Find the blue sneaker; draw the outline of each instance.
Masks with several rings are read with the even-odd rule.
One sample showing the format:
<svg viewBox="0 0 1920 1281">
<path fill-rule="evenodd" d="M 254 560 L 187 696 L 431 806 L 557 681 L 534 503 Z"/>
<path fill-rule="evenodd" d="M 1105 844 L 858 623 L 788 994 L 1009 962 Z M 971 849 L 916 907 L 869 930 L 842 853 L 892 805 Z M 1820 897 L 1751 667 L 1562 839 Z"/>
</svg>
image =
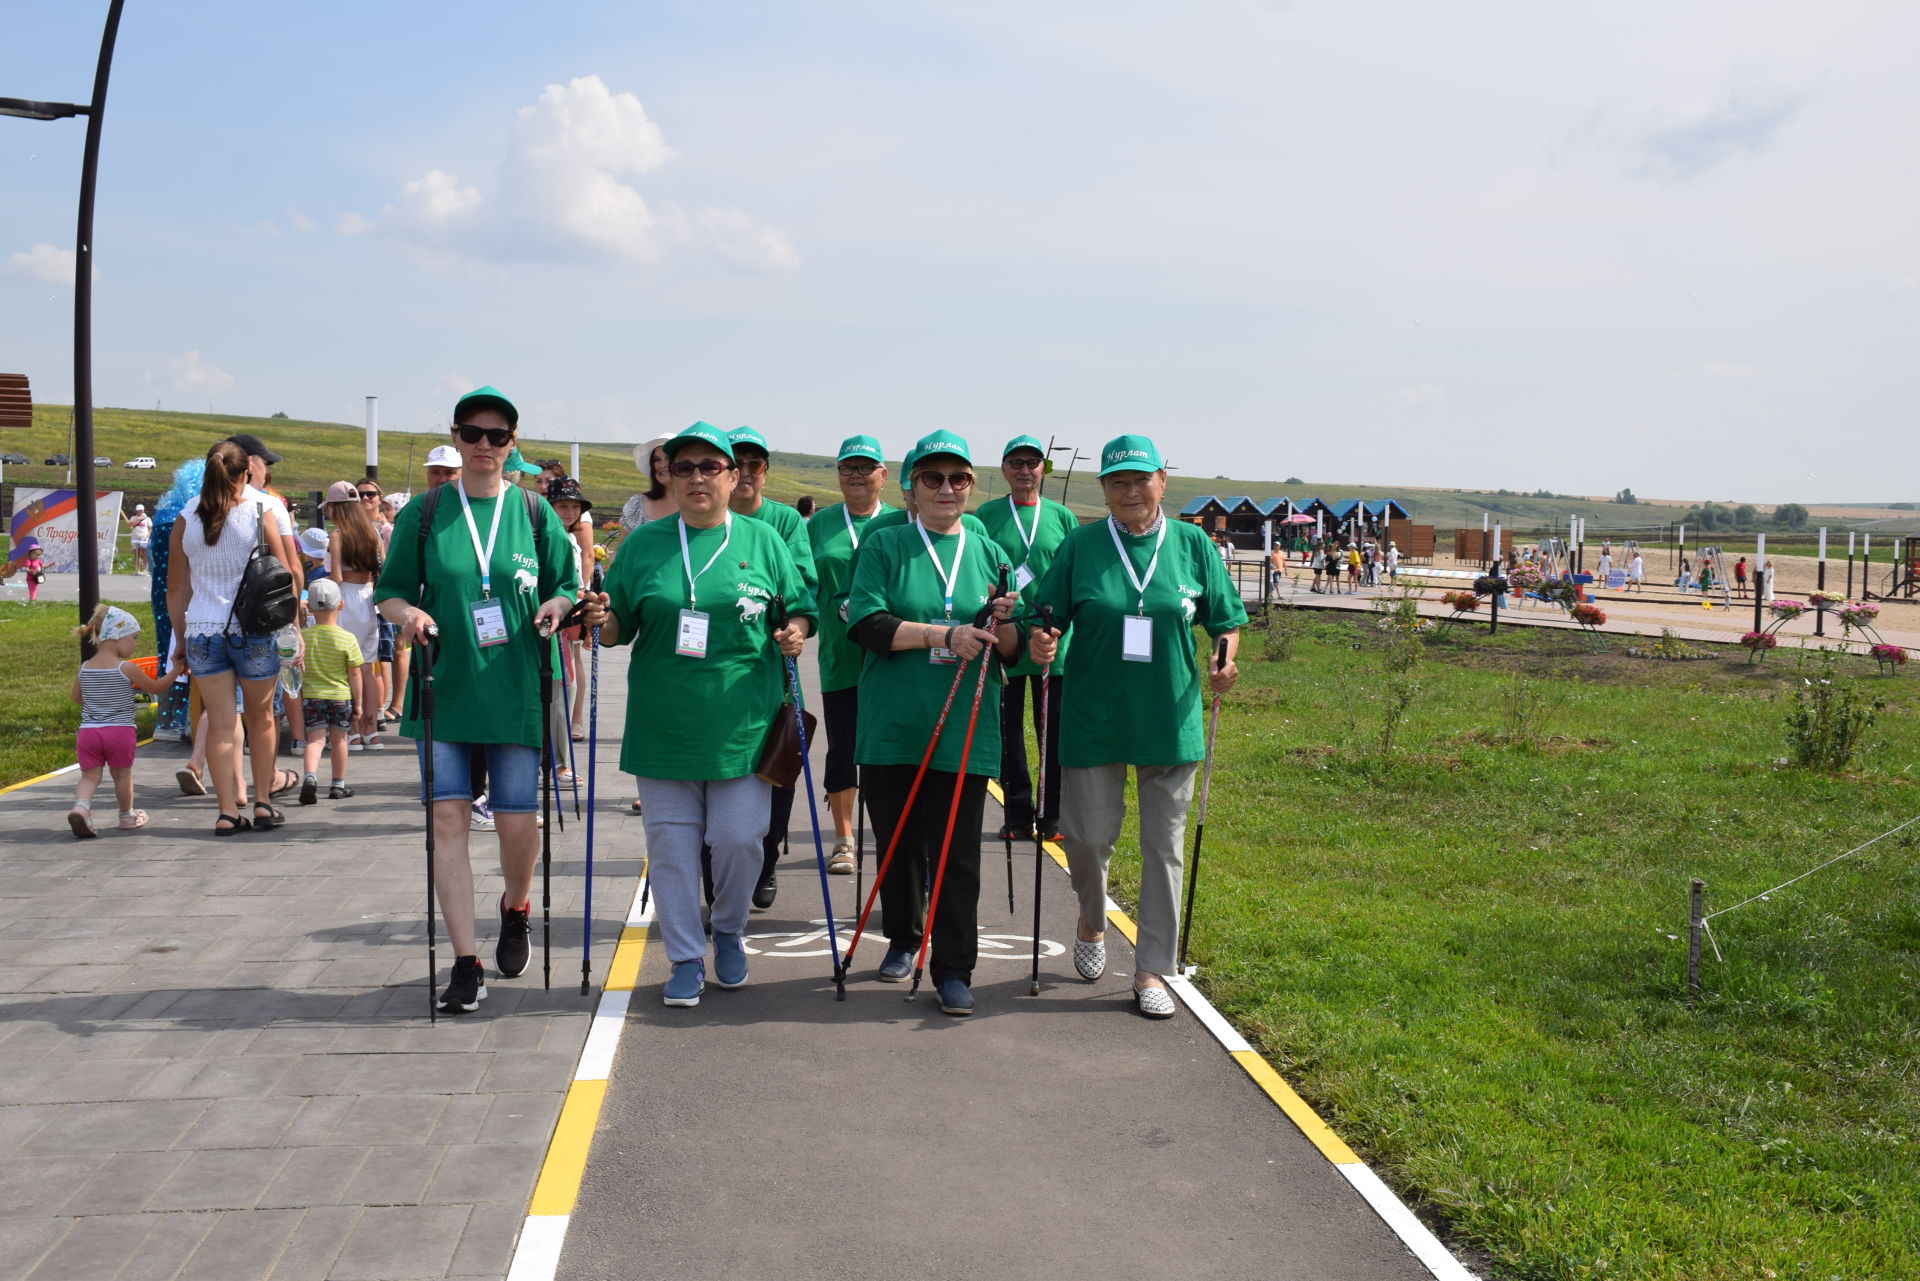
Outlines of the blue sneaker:
<svg viewBox="0 0 1920 1281">
<path fill-rule="evenodd" d="M 699 959 L 674 963 L 673 972 L 663 990 L 664 1003 L 669 1006 L 690 1007 L 697 1006 L 704 986 L 704 967 Z"/>
<path fill-rule="evenodd" d="M 742 934 L 715 931 L 713 935 L 715 978 L 716 984 L 725 989 L 733 989 L 743 986 L 748 980 L 748 961 L 744 948 Z"/>
<path fill-rule="evenodd" d="M 973 1012 L 974 1002 L 968 985 L 962 980 L 950 978 L 936 983 L 936 990 L 942 1012 L 956 1016 L 967 1016 Z"/>
<path fill-rule="evenodd" d="M 878 970 L 876 977 L 882 982 L 899 983 L 907 981 L 910 976 L 912 956 L 909 952 L 900 949 L 889 947 Z"/>
</svg>

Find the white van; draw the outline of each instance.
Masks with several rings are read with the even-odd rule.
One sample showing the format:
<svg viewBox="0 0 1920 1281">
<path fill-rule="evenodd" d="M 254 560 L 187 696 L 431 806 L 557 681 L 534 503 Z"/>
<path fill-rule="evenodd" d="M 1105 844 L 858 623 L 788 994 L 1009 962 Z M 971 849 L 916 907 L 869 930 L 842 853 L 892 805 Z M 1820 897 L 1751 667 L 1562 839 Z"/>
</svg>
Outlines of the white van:
<svg viewBox="0 0 1920 1281">
<path fill-rule="evenodd" d="M 127 460 L 122 467 L 129 469 L 155 469 L 157 465 L 155 458 L 150 456 L 142 456 Z"/>
</svg>

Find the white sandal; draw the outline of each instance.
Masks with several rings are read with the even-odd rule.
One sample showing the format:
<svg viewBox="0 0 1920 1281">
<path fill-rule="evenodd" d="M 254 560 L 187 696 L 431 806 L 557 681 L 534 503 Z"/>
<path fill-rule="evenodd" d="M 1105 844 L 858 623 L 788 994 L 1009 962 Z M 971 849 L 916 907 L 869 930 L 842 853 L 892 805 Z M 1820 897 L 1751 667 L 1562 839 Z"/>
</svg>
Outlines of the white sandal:
<svg viewBox="0 0 1920 1281">
<path fill-rule="evenodd" d="M 1172 1017 L 1177 1010 L 1171 993 L 1164 987 L 1135 987 L 1132 993 L 1138 1012 L 1149 1019 L 1163 1019 Z"/>
<path fill-rule="evenodd" d="M 1075 938 L 1073 953 L 1075 968 L 1082 978 L 1090 982 L 1099 979 L 1103 974 L 1106 967 L 1106 952 L 1104 939 L 1091 941 Z"/>
<path fill-rule="evenodd" d="M 136 830 L 147 826 L 149 822 L 149 815 L 142 808 L 120 812 L 118 823 L 118 829 L 123 830 Z"/>
</svg>

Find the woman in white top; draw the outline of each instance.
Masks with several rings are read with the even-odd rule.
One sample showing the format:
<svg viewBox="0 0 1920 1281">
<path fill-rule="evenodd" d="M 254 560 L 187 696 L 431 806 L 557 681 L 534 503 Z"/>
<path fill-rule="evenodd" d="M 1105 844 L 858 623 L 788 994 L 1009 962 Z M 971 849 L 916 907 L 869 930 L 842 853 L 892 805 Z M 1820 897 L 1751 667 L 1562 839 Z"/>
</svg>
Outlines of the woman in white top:
<svg viewBox="0 0 1920 1281">
<path fill-rule="evenodd" d="M 350 673 L 356 711 L 348 744 L 366 750 L 385 750 L 378 737 L 379 713 L 382 706 L 377 669 L 381 620 L 374 606 L 374 588 L 384 563 L 384 545 L 374 520 L 375 501 L 364 497 L 372 482 L 339 481 L 332 484 L 325 493 L 324 512 L 333 529 L 327 544 L 327 568 L 342 590 L 338 625 L 353 636 L 365 661 Z"/>
<path fill-rule="evenodd" d="M 147 573 L 149 568 L 148 556 L 153 524 L 143 504 L 137 502 L 128 520 L 129 536 L 134 559 L 134 569 L 136 573 Z"/>
<path fill-rule="evenodd" d="M 176 643 L 183 648 L 189 672 L 199 687 L 208 720 L 208 759 L 219 807 L 215 835 L 227 836 L 251 827 L 278 827 L 285 819 L 269 799 L 287 773 L 298 786 L 298 774 L 276 770 L 276 728 L 271 705 L 281 663 L 274 635 L 244 635 L 232 620 L 235 599 L 251 553 L 262 533 L 263 507 L 241 501 L 248 476 L 248 457 L 239 445 L 223 440 L 209 450 L 198 502 L 175 522 L 171 536 L 167 606 Z M 252 754 L 255 795 L 251 819 L 243 815 L 236 770 L 239 720 L 233 692 L 238 679 Z M 264 521 L 264 537 L 269 550 L 284 562 L 292 556 L 273 520 Z"/>
</svg>

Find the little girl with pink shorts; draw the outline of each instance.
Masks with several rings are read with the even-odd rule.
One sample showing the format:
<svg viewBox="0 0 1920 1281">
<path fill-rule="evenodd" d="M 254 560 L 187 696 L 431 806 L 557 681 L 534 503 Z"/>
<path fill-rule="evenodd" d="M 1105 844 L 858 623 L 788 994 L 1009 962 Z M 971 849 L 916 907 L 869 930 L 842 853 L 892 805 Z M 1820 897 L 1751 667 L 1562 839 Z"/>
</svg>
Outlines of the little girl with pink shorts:
<svg viewBox="0 0 1920 1281">
<path fill-rule="evenodd" d="M 130 660 L 138 643 L 140 625 L 129 612 L 101 603 L 85 626 L 75 629 L 76 635 L 91 641 L 97 649 L 79 668 L 70 694 L 82 709 L 75 747 L 80 770 L 75 803 L 67 818 L 76 839 L 98 836 L 92 817 L 92 800 L 104 769 L 111 769 L 119 812 L 118 828 L 128 830 L 142 828 L 149 822 L 147 812 L 133 808 L 133 767 L 137 742 L 133 689 L 138 688 L 152 694 L 162 693 L 185 667 L 179 665 L 160 676 L 151 676 Z"/>
</svg>

